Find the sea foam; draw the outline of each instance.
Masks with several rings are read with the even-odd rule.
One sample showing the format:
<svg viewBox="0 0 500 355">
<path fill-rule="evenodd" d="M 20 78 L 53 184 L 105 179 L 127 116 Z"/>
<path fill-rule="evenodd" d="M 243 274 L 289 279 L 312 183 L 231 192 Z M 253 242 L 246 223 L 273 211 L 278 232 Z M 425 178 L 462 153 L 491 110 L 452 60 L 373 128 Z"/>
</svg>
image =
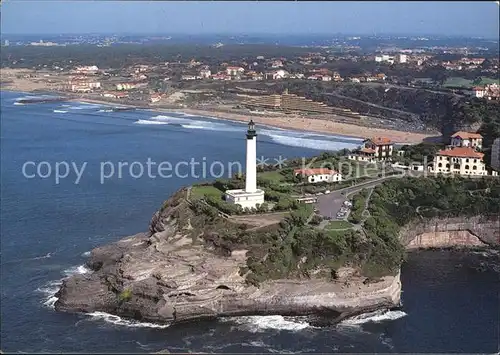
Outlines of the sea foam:
<svg viewBox="0 0 500 355">
<path fill-rule="evenodd" d="M 279 315 L 274 315 L 270 316 L 249 316 L 237 317 L 221 318 L 221 321 L 234 323 L 248 331 L 255 333 L 260 332 L 264 332 L 270 329 L 288 331 L 299 331 L 311 327 L 311 325 L 305 321 L 301 321 L 288 317 L 286 318 Z"/>
<path fill-rule="evenodd" d="M 396 310 L 392 311 L 384 310 L 377 311 L 359 315 L 342 321 L 340 324 L 347 326 L 358 326 L 369 322 L 378 323 L 385 321 L 389 321 L 399 319 L 404 317 L 408 315 L 404 311 Z"/>
</svg>

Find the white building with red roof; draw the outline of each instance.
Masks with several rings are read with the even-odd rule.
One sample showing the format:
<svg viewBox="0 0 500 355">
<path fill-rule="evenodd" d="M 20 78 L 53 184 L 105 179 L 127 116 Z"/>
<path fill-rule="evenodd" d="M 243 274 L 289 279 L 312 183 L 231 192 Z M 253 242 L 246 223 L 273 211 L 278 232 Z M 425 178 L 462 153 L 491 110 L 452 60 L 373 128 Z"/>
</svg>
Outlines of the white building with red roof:
<svg viewBox="0 0 500 355">
<path fill-rule="evenodd" d="M 460 176 L 481 175 L 486 175 L 488 174 L 483 160 L 484 154 L 476 151 L 473 147 L 449 147 L 448 148 L 438 151 L 435 156 L 430 171 L 436 173 L 462 175 Z"/>
<path fill-rule="evenodd" d="M 245 69 L 241 67 L 229 66 L 226 69 L 226 74 L 232 76 L 236 76 L 244 73 Z"/>
<path fill-rule="evenodd" d="M 373 138 L 365 139 L 362 146 L 352 154 L 347 157 L 351 160 L 354 160 L 371 162 L 380 161 L 391 160 L 392 158 L 394 148 L 394 144 L 389 138 L 381 137 L 375 137 Z"/>
<path fill-rule="evenodd" d="M 342 176 L 340 172 L 333 170 L 325 168 L 308 168 L 304 169 L 295 169 L 294 172 L 295 176 L 300 176 L 306 179 L 308 183 L 329 182 L 338 182 L 342 181 Z"/>
<path fill-rule="evenodd" d="M 455 133 L 451 137 L 451 145 L 455 147 L 471 147 L 477 149 L 482 149 L 482 142 L 483 138 L 481 134 L 477 133 L 460 131 Z"/>
</svg>

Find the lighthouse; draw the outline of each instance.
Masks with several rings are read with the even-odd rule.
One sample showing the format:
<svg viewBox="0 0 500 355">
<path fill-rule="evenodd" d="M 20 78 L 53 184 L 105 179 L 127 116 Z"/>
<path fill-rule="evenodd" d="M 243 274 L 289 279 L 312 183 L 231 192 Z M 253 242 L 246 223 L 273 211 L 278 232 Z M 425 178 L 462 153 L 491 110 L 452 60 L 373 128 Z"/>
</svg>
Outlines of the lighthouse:
<svg viewBox="0 0 500 355">
<path fill-rule="evenodd" d="M 246 170 L 245 191 L 249 193 L 257 191 L 256 180 L 256 141 L 257 135 L 255 130 L 255 126 L 253 120 L 251 120 L 248 125 L 248 128 L 246 136 Z"/>
<path fill-rule="evenodd" d="M 250 120 L 246 134 L 246 168 L 245 189 L 231 190 L 227 190 L 225 193 L 225 198 L 227 202 L 237 204 L 244 208 L 255 208 L 264 203 L 264 191 L 257 188 L 257 178 L 256 155 L 256 150 L 257 134 L 253 120 Z"/>
</svg>

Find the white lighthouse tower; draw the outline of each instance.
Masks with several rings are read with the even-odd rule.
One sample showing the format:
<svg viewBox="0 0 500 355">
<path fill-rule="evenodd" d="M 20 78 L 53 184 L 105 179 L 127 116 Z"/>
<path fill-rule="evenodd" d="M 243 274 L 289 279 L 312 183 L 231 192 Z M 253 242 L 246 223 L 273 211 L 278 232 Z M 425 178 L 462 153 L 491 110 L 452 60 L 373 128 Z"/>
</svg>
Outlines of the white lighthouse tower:
<svg viewBox="0 0 500 355">
<path fill-rule="evenodd" d="M 246 136 L 246 172 L 245 189 L 233 190 L 227 190 L 225 193 L 227 202 L 238 204 L 244 208 L 255 208 L 259 204 L 264 204 L 264 191 L 257 188 L 256 148 L 257 135 L 254 122 L 251 120 L 248 125 L 248 128 Z"/>
</svg>

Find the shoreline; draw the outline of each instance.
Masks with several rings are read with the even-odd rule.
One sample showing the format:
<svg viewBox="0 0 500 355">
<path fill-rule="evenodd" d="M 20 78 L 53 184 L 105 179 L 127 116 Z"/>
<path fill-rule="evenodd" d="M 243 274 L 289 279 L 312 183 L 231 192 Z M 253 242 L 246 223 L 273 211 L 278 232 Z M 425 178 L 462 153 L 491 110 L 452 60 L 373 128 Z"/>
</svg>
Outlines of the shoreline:
<svg viewBox="0 0 500 355">
<path fill-rule="evenodd" d="M 104 99 L 84 98 L 74 98 L 68 97 L 68 101 L 99 104 L 110 106 L 143 109 L 158 113 L 184 113 L 188 115 L 198 116 L 202 118 L 217 119 L 238 123 L 248 122 L 250 117 L 257 124 L 264 125 L 273 128 L 306 132 L 357 139 L 365 139 L 371 137 L 380 136 L 388 138 L 397 144 L 418 144 L 431 137 L 436 137 L 436 134 L 426 133 L 407 132 L 389 129 L 372 127 L 315 118 L 311 118 L 298 115 L 277 115 L 267 116 L 249 113 L 230 112 L 186 107 L 170 108 L 153 105 L 135 105 L 128 103 L 122 103 Z M 1 87 L 2 91 L 18 92 L 22 94 L 37 94 L 37 91 L 19 91 L 12 88 L 7 88 Z M 69 94 L 51 90 L 46 91 L 64 95 Z"/>
<path fill-rule="evenodd" d="M 374 128 L 338 122 L 298 116 L 292 116 L 286 117 L 282 116 L 262 117 L 261 115 L 249 114 L 243 114 L 230 112 L 205 110 L 194 108 L 167 108 L 155 106 L 144 106 L 125 104 L 102 100 L 94 99 L 79 98 L 70 100 L 85 103 L 91 103 L 124 107 L 134 107 L 140 109 L 144 109 L 159 113 L 183 113 L 204 118 L 224 120 L 237 123 L 247 123 L 250 117 L 255 123 L 274 128 L 289 130 L 300 131 L 358 139 L 363 139 L 375 136 L 382 136 L 390 138 L 397 144 L 416 144 L 436 135 L 378 128 Z M 291 122 L 296 118 L 299 122 Z M 368 132 L 364 135 L 362 132 Z"/>
</svg>

